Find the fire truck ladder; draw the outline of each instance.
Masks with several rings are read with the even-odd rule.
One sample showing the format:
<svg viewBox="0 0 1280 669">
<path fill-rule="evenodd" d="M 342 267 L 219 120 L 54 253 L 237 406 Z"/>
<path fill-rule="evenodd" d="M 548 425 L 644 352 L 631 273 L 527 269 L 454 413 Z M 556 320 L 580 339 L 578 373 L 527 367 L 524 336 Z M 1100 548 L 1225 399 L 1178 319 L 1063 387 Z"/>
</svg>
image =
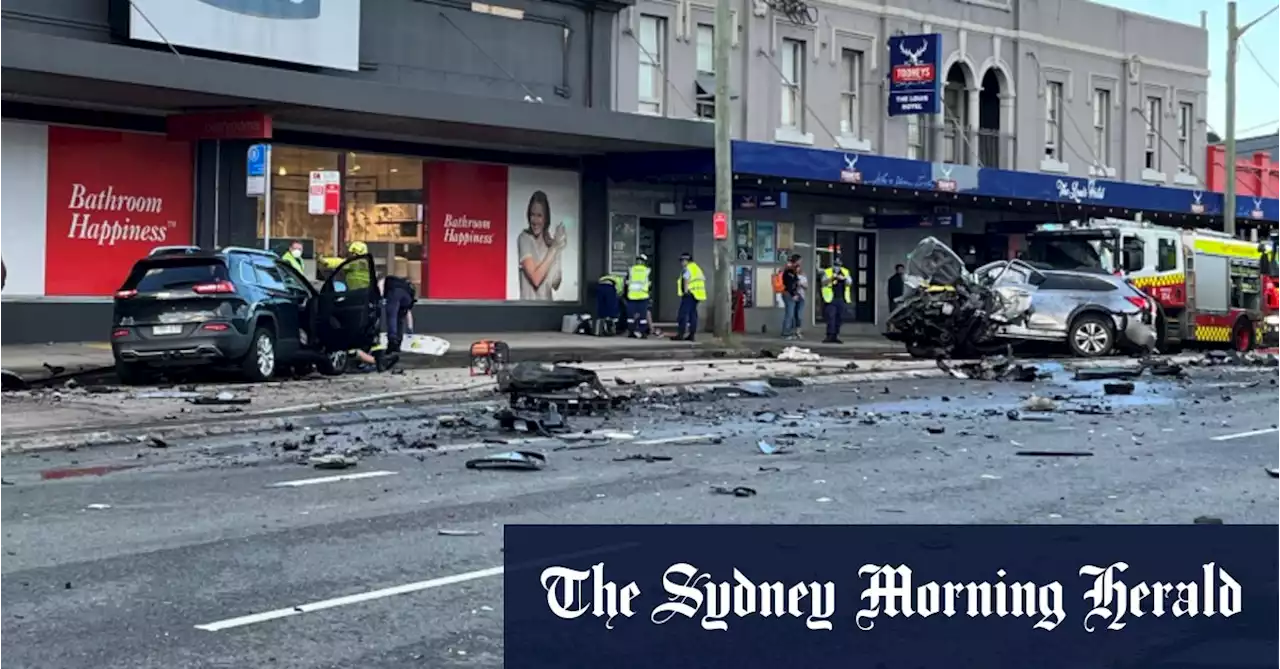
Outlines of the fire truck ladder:
<svg viewBox="0 0 1280 669">
<path fill-rule="evenodd" d="M 1195 311 L 1197 301 L 1196 254 L 1194 243 L 1188 244 L 1184 243 L 1185 269 L 1185 281 L 1184 285 L 1185 305 L 1175 324 L 1166 323 L 1166 338 L 1169 339 L 1169 331 L 1171 327 L 1176 328 L 1176 339 L 1180 341 L 1194 340 L 1194 326 L 1192 315 Z"/>
</svg>

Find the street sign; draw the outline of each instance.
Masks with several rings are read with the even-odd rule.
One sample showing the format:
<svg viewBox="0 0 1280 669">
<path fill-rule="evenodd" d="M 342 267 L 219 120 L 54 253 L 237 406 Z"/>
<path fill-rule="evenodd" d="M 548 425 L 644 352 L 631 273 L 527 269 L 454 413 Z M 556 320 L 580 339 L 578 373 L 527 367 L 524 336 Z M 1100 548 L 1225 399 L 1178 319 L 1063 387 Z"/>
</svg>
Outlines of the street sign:
<svg viewBox="0 0 1280 669">
<path fill-rule="evenodd" d="M 715 240 L 723 240 L 728 239 L 728 220 L 727 215 L 723 212 L 716 212 L 713 216 L 713 235 Z"/>
<path fill-rule="evenodd" d="M 247 196 L 263 196 L 266 192 L 267 173 L 270 169 L 271 157 L 271 147 L 267 144 L 254 144 L 249 147 L 247 154 L 247 171 L 246 192 Z"/>
<path fill-rule="evenodd" d="M 338 171 L 324 170 L 310 171 L 308 202 L 308 212 L 313 215 L 324 215 L 333 216 L 339 213 L 341 182 L 341 176 Z"/>
</svg>

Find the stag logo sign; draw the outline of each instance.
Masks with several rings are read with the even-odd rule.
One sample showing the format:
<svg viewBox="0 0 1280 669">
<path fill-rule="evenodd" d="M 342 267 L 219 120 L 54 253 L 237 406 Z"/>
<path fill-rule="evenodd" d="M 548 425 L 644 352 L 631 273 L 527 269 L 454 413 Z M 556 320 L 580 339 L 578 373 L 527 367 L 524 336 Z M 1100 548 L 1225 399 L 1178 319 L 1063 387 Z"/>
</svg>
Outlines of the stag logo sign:
<svg viewBox="0 0 1280 669">
<path fill-rule="evenodd" d="M 939 34 L 905 35 L 891 37 L 888 42 L 890 64 L 889 71 L 889 96 L 888 115 L 893 116 L 935 114 L 939 112 L 941 99 L 940 88 L 940 60 L 942 41 L 940 33 Z"/>
</svg>

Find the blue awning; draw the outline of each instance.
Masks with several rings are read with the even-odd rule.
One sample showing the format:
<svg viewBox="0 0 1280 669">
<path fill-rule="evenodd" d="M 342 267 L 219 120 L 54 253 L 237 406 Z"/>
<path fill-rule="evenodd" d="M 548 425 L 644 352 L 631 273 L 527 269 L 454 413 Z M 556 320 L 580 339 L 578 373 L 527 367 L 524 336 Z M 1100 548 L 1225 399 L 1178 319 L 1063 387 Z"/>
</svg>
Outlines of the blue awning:
<svg viewBox="0 0 1280 669">
<path fill-rule="evenodd" d="M 1148 212 L 1221 217 L 1225 196 L 1216 192 L 1059 175 L 937 163 L 875 155 L 764 143 L 733 141 L 733 165 L 734 174 L 825 183 L 830 182 L 1018 200 L 1116 208 Z M 611 178 L 623 180 L 670 180 L 682 178 L 708 179 L 713 175 L 714 153 L 708 150 L 618 155 L 611 163 Z M 1275 223 L 1280 219 L 1280 199 L 1237 197 L 1237 218 Z"/>
</svg>

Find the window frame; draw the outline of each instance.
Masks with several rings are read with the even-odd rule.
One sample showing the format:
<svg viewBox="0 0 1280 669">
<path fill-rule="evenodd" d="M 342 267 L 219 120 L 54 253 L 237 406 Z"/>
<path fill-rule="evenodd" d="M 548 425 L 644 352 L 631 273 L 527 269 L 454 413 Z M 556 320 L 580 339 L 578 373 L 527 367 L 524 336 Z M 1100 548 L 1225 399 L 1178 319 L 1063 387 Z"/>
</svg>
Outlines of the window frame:
<svg viewBox="0 0 1280 669">
<path fill-rule="evenodd" d="M 714 49 L 715 41 L 714 24 L 697 23 L 695 29 L 695 68 L 698 73 L 715 75 L 715 56 Z M 702 42 L 705 35 L 709 43 Z M 703 53 L 705 48 L 708 53 Z M 706 62 L 702 62 L 706 56 Z"/>
<path fill-rule="evenodd" d="M 1161 154 L 1159 145 L 1162 128 L 1161 110 L 1163 105 L 1163 100 L 1157 96 L 1147 96 L 1145 108 L 1144 165 L 1146 169 L 1157 171 L 1161 169 Z"/>
<path fill-rule="evenodd" d="M 638 71 L 637 91 L 638 95 L 637 106 L 639 112 L 662 117 L 666 112 L 666 78 L 665 74 L 666 62 L 666 45 L 668 30 L 668 22 L 666 17 L 643 14 L 640 17 L 640 27 L 636 39 L 638 46 Z M 640 86 L 643 81 L 641 73 L 647 69 L 651 72 L 650 89 L 647 93 L 640 90 Z M 646 25 L 652 25 L 654 43 L 651 49 L 645 42 Z"/>
<path fill-rule="evenodd" d="M 780 87 L 781 91 L 780 127 L 793 129 L 799 132 L 804 132 L 804 84 L 806 43 L 802 39 L 782 38 L 783 45 Z M 788 120 L 788 110 L 791 116 Z"/>
<path fill-rule="evenodd" d="M 1183 167 L 1190 165 L 1192 142 L 1192 127 L 1194 123 L 1194 104 L 1187 102 L 1181 102 L 1179 106 L 1178 129 L 1178 149 L 1180 162 Z"/>
<path fill-rule="evenodd" d="M 850 137 L 861 138 L 862 125 L 861 100 L 860 90 L 864 82 L 863 71 L 865 56 L 861 50 L 845 48 L 841 50 L 840 68 L 843 87 L 841 94 L 841 134 Z"/>
<path fill-rule="evenodd" d="M 907 120 L 907 158 L 915 160 L 926 160 L 926 136 L 928 124 L 926 118 L 922 115 L 908 115 Z"/>
<path fill-rule="evenodd" d="M 1103 167 L 1111 167 L 1110 153 L 1111 143 L 1111 122 L 1112 90 L 1104 88 L 1098 88 L 1094 90 L 1093 104 L 1094 152 Z"/>
<path fill-rule="evenodd" d="M 1045 126 L 1044 157 L 1055 161 L 1062 162 L 1063 152 L 1063 133 L 1062 129 L 1063 97 L 1065 87 L 1062 82 L 1048 81 L 1045 88 Z"/>
<path fill-rule="evenodd" d="M 1178 244 L 1176 240 L 1164 237 L 1157 238 L 1157 247 L 1155 260 L 1156 264 L 1155 271 L 1160 272 L 1168 272 L 1175 271 L 1178 267 Z M 1171 264 L 1166 265 L 1165 260 L 1171 260 Z"/>
</svg>

